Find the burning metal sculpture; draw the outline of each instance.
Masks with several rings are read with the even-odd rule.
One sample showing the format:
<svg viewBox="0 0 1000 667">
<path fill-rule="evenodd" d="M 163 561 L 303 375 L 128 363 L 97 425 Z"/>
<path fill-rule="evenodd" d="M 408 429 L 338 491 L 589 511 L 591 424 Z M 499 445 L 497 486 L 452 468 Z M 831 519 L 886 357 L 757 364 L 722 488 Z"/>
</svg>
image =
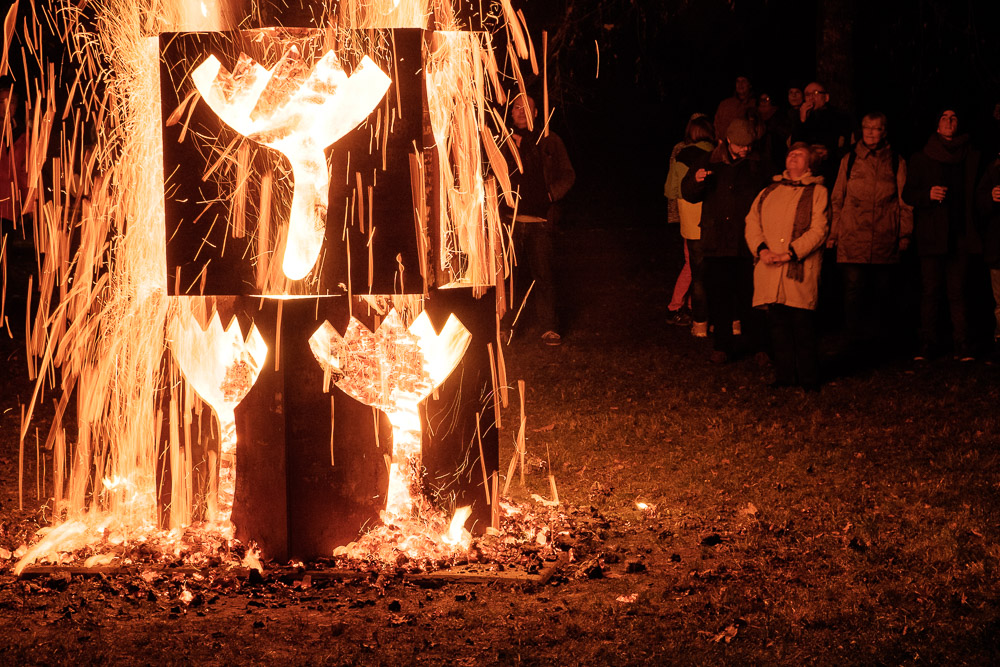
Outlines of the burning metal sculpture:
<svg viewBox="0 0 1000 667">
<path fill-rule="evenodd" d="M 59 525 L 21 563 L 62 550 L 151 530 L 156 521 L 178 533 L 201 517 L 230 537 L 223 481 L 234 487 L 232 516 L 236 536 L 278 559 L 314 557 L 350 547 L 356 556 L 365 550 L 357 536 L 383 522 L 378 552 L 438 541 L 448 549 L 462 546 L 463 529 L 494 525 L 499 512 L 497 432 L 504 363 L 495 344 L 506 263 L 496 204 L 506 180 L 489 123 L 497 120 L 484 97 L 504 98 L 488 35 L 463 29 L 483 27 L 473 3 L 430 0 L 342 2 L 324 24 L 297 23 L 273 8 L 200 27 L 192 11 L 182 26 L 123 0 L 100 0 L 94 24 L 101 39 L 89 39 L 76 9 L 62 16 L 85 47 L 75 55 L 88 66 L 109 61 L 100 116 L 109 126 L 81 178 L 88 194 L 76 260 L 64 257 L 78 224 L 40 200 L 38 243 L 46 248 L 39 319 L 29 344 L 42 370 L 60 368 L 65 389 L 48 444 L 55 453 L 53 491 Z M 60 421 L 75 397 L 80 442 L 68 443 Z M 239 25 L 283 26 L 196 33 L 171 31 Z M 522 47 L 521 29 L 514 18 L 511 41 Z M 149 39 L 150 26 L 160 24 L 159 39 Z"/>
<path fill-rule="evenodd" d="M 225 70 L 215 56 L 209 56 L 191 75 L 200 95 L 220 118 L 239 133 L 282 153 L 291 162 L 294 184 L 282 267 L 286 276 L 294 280 L 302 279 L 314 265 L 322 247 L 326 226 L 327 200 L 330 180 L 324 150 L 364 120 L 383 97 L 392 81 L 366 56 L 350 77 L 346 75 L 333 51 L 328 51 L 309 71 L 293 43 L 271 69 L 265 69 L 244 54 L 240 54 L 236 70 L 232 74 Z"/>
</svg>

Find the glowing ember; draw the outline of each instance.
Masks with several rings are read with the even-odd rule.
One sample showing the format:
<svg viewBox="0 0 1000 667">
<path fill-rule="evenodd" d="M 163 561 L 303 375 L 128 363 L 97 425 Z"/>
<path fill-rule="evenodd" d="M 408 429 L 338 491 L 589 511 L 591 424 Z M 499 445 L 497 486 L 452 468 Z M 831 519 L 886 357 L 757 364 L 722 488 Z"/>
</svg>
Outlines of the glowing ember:
<svg viewBox="0 0 1000 667">
<path fill-rule="evenodd" d="M 366 119 L 388 90 L 391 79 L 366 55 L 349 78 L 333 51 L 328 51 L 309 73 L 295 45 L 287 49 L 278 63 L 268 71 L 242 54 L 233 73 L 227 72 L 215 56 L 208 57 L 191 75 L 202 97 L 219 117 L 236 131 L 285 155 L 292 165 L 294 185 L 286 247 L 282 265 L 285 275 L 294 280 L 304 278 L 314 265 L 322 247 L 325 232 L 330 178 L 324 150 Z"/>
</svg>

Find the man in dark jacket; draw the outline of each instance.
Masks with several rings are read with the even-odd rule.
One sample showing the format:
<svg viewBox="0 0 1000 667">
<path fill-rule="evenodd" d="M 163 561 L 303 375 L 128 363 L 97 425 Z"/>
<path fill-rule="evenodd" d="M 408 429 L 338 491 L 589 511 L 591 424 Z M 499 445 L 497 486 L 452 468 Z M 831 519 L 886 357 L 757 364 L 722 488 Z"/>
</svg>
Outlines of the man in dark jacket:
<svg viewBox="0 0 1000 667">
<path fill-rule="evenodd" d="M 849 121 L 845 115 L 829 103 L 829 95 L 825 86 L 817 82 L 811 82 L 805 89 L 805 102 L 799 107 L 799 119 L 792 133 L 792 142 L 802 141 L 811 145 L 814 157 L 812 169 L 813 173 L 824 177 L 825 185 L 829 188 L 833 187 L 841 157 L 847 147 L 850 135 Z"/>
<path fill-rule="evenodd" d="M 929 139 L 923 149 L 911 158 L 902 199 L 914 208 L 914 237 L 921 267 L 921 316 L 920 349 L 914 360 L 925 360 L 939 348 L 939 334 L 943 324 L 942 298 L 946 293 L 950 311 L 955 358 L 971 360 L 973 356 L 968 344 L 965 293 L 968 254 L 981 252 L 981 243 L 973 222 L 973 197 L 980 154 L 971 146 L 968 135 L 958 133 L 958 117 L 954 110 L 946 109 L 938 118 L 937 131 Z"/>
<path fill-rule="evenodd" d="M 533 99 L 526 95 L 519 95 L 512 103 L 513 139 L 520 161 L 520 168 L 512 155 L 508 155 L 511 187 L 517 196 L 516 216 L 513 220 L 513 236 L 519 269 L 526 269 L 534 283 L 532 290 L 537 321 L 542 330 L 542 342 L 555 347 L 561 343 L 555 307 L 556 300 L 552 267 L 554 227 L 559 215 L 559 203 L 575 182 L 575 174 L 562 141 L 553 131 L 543 132 L 536 122 L 537 111 Z M 507 218 L 515 212 L 506 209 Z"/>
<path fill-rule="evenodd" d="M 734 353 L 734 322 L 746 323 L 751 309 L 753 260 L 744 240 L 745 218 L 754 199 L 767 182 L 767 173 L 757 156 L 749 154 L 754 138 L 753 126 L 746 120 L 739 119 L 731 122 L 727 130 L 725 141 L 691 167 L 681 183 L 682 197 L 692 203 L 702 202 L 701 239 L 705 261 L 704 276 L 710 326 L 714 328 L 713 351 L 711 359 L 714 363 L 725 363 Z"/>
</svg>

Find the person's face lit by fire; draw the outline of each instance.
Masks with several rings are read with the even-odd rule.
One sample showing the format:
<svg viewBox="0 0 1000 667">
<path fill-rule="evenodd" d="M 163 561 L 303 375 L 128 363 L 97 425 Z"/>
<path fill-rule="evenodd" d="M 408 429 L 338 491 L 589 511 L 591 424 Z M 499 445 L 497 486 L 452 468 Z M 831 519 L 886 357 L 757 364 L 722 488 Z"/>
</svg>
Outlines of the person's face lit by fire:
<svg viewBox="0 0 1000 667">
<path fill-rule="evenodd" d="M 958 128 L 958 121 L 957 114 L 952 110 L 946 110 L 939 118 L 937 132 L 942 138 L 951 139 L 955 136 Z"/>
<path fill-rule="evenodd" d="M 804 100 L 803 91 L 799 88 L 793 87 L 788 89 L 787 98 L 788 102 L 791 107 L 796 109 L 801 106 Z"/>
<path fill-rule="evenodd" d="M 741 159 L 746 158 L 749 153 L 750 147 L 746 145 L 737 144 L 732 142 L 728 142 L 728 145 L 731 156 L 735 159 Z"/>
<path fill-rule="evenodd" d="M 793 179 L 799 179 L 810 169 L 810 153 L 806 150 L 802 148 L 790 150 L 786 157 L 786 169 L 789 175 Z"/>
<path fill-rule="evenodd" d="M 533 99 L 525 95 L 519 95 L 514 100 L 511 108 L 512 120 L 515 127 L 519 129 L 528 129 L 528 118 L 534 119 L 537 114 Z"/>
<path fill-rule="evenodd" d="M 865 146 L 872 148 L 876 146 L 885 138 L 886 130 L 884 122 L 880 119 L 869 119 L 865 118 L 862 123 L 862 139 Z"/>
<path fill-rule="evenodd" d="M 747 77 L 739 76 L 735 82 L 735 90 L 736 96 L 743 101 L 749 97 L 751 90 L 751 82 Z"/>
<path fill-rule="evenodd" d="M 761 119 L 768 120 L 777 112 L 778 108 L 773 102 L 769 94 L 761 94 L 758 99 L 757 108 Z"/>
<path fill-rule="evenodd" d="M 805 90 L 805 96 L 808 102 L 811 106 L 810 108 L 815 111 L 823 108 L 827 103 L 829 96 L 824 87 L 817 83 L 810 83 Z"/>
</svg>

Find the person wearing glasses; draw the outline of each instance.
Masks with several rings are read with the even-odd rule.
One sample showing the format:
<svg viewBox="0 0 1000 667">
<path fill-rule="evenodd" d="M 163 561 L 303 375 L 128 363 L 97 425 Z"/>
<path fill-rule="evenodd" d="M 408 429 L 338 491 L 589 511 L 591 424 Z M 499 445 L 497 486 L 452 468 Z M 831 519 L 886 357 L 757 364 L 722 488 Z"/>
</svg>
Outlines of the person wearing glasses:
<svg viewBox="0 0 1000 667">
<path fill-rule="evenodd" d="M 770 176 L 781 173 L 784 168 L 784 156 L 787 151 L 788 141 L 792 129 L 786 114 L 781 112 L 776 99 L 769 93 L 760 93 L 757 99 L 756 115 L 758 123 L 758 138 L 754 148 L 759 152 L 762 161 L 767 168 Z"/>
<path fill-rule="evenodd" d="M 813 157 L 813 173 L 823 177 L 826 184 L 832 188 L 836 176 L 840 159 L 847 146 L 850 134 L 848 121 L 840 111 L 830 104 L 830 96 L 825 86 L 817 82 L 812 82 L 805 87 L 805 100 L 799 109 L 799 118 L 791 138 L 793 142 L 805 142 L 811 146 Z"/>
</svg>

